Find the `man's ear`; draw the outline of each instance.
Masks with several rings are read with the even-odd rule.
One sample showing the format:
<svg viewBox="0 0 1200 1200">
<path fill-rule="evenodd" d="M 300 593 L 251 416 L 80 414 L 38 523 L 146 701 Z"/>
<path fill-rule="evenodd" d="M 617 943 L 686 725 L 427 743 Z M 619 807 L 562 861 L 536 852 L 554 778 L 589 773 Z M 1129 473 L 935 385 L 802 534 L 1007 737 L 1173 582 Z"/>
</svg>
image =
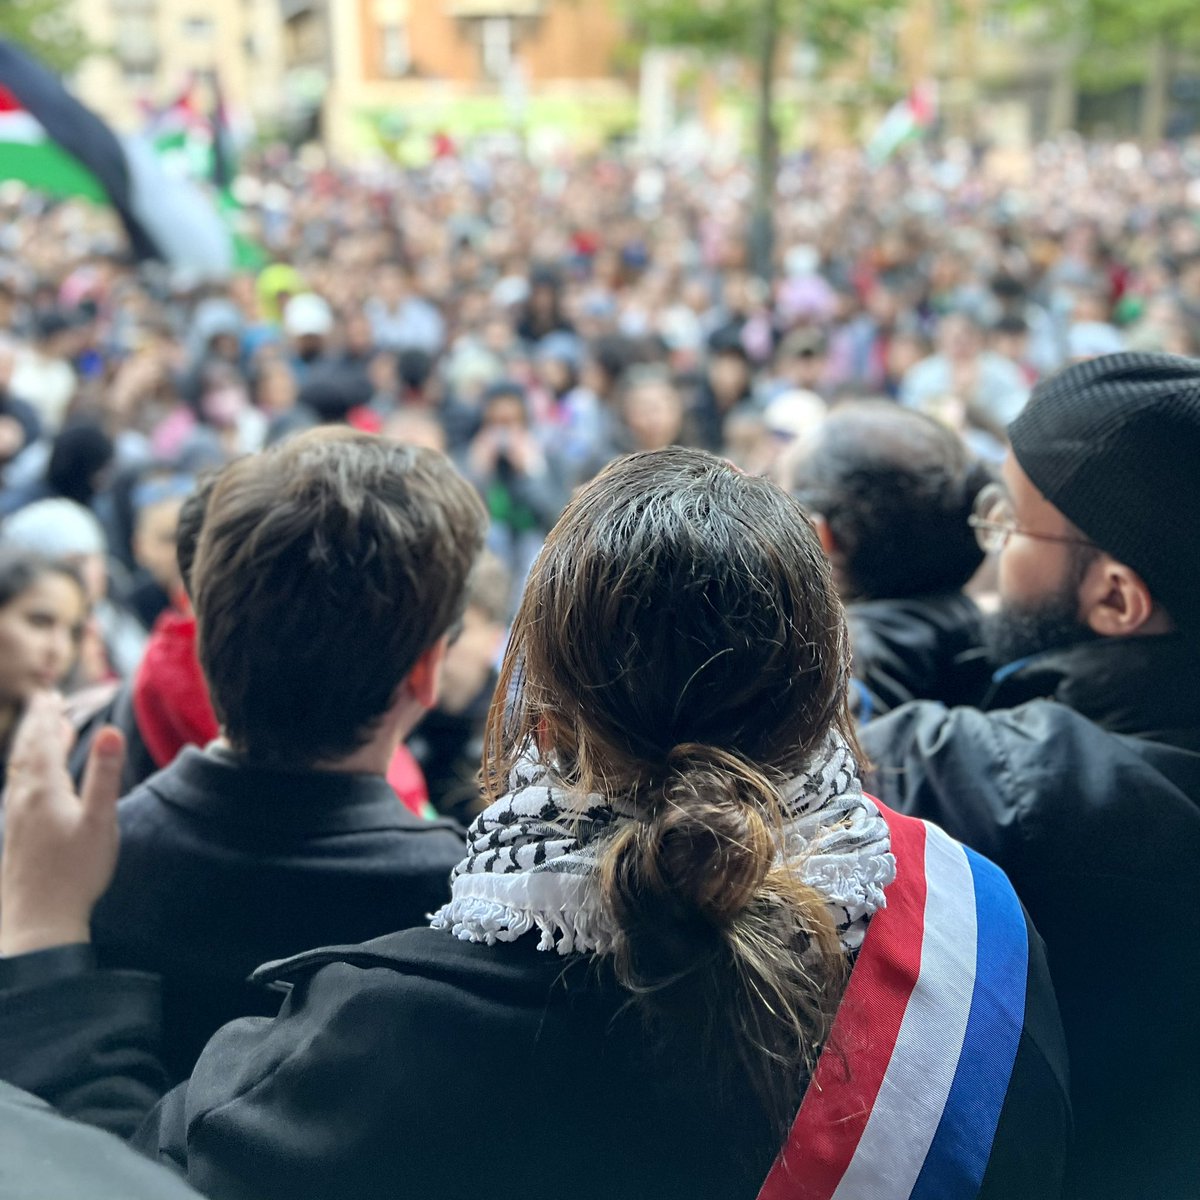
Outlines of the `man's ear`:
<svg viewBox="0 0 1200 1200">
<path fill-rule="evenodd" d="M 400 691 L 426 710 L 436 707 L 439 697 L 442 669 L 449 643 L 448 637 L 443 636 L 419 657 L 400 686 Z"/>
<path fill-rule="evenodd" d="M 1086 573 L 1079 592 L 1081 618 L 1093 632 L 1102 637 L 1118 637 L 1169 631 L 1170 625 L 1161 609 L 1157 607 L 1148 587 L 1137 571 L 1101 552 Z"/>
<path fill-rule="evenodd" d="M 826 557 L 832 560 L 839 556 L 839 549 L 828 522 L 822 514 L 812 512 L 807 515 L 817 535 Z"/>
</svg>

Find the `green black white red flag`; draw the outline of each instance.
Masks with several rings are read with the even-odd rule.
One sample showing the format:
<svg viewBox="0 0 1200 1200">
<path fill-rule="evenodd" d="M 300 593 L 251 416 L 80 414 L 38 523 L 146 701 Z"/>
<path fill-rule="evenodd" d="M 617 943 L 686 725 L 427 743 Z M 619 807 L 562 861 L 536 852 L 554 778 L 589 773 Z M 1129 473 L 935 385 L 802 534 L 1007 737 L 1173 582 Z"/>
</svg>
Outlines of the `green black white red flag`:
<svg viewBox="0 0 1200 1200">
<path fill-rule="evenodd" d="M 60 197 L 78 197 L 111 206 L 119 216 L 137 260 L 159 260 L 199 278 L 221 278 L 230 271 L 233 256 L 230 234 L 212 202 L 190 182 L 168 175 L 151 148 L 135 140 L 122 139 L 96 114 L 72 95 L 55 74 L 7 40 L 0 38 L 0 179 L 13 179 Z"/>
</svg>

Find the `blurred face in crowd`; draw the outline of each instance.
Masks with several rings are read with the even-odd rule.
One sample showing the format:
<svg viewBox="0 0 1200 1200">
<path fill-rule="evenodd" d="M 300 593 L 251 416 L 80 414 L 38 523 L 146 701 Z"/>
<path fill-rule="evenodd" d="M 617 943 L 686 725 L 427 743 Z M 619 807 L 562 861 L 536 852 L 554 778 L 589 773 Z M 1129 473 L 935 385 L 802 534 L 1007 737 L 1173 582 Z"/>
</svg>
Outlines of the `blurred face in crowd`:
<svg viewBox="0 0 1200 1200">
<path fill-rule="evenodd" d="M 464 712 L 476 699 L 488 683 L 505 635 L 505 627 L 477 605 L 468 605 L 464 613 L 460 632 L 448 649 L 442 670 L 439 708 L 442 712 L 456 714 Z"/>
<path fill-rule="evenodd" d="M 894 323 L 899 313 L 899 303 L 898 298 L 894 292 L 888 288 L 877 284 L 869 292 L 866 303 L 867 311 L 880 325 L 889 326 Z"/>
<path fill-rule="evenodd" d="M 570 364 L 559 358 L 544 358 L 537 363 L 537 374 L 544 387 L 557 396 L 561 396 L 571 390 L 575 382 L 575 374 Z"/>
<path fill-rule="evenodd" d="M 0 703 L 6 706 L 24 704 L 36 690 L 58 687 L 74 663 L 87 611 L 85 598 L 78 585 L 70 576 L 48 571 L 0 610 Z"/>
<path fill-rule="evenodd" d="M 742 355 L 727 352 L 714 355 L 710 361 L 709 370 L 709 379 L 719 404 L 723 408 L 731 407 L 744 398 L 749 386 L 751 375 L 749 363 Z"/>
<path fill-rule="evenodd" d="M 1081 291 L 1075 301 L 1073 312 L 1073 319 L 1078 322 L 1107 322 L 1110 317 L 1110 309 L 1107 299 L 1101 294 L 1091 291 Z"/>
<path fill-rule="evenodd" d="M 362 310 L 357 309 L 351 311 L 345 319 L 344 332 L 345 349 L 353 355 L 367 355 L 373 349 L 374 337 L 370 323 Z"/>
<path fill-rule="evenodd" d="M 684 413 L 682 401 L 678 391 L 669 383 L 664 381 L 644 384 L 631 390 L 625 402 L 625 421 L 637 450 L 659 450 L 674 444 L 679 440 L 682 430 Z"/>
<path fill-rule="evenodd" d="M 688 280 L 683 287 L 681 299 L 684 304 L 696 314 L 704 314 L 711 306 L 711 298 L 710 291 L 706 283 L 701 279 L 694 278 Z"/>
<path fill-rule="evenodd" d="M 929 349 L 921 338 L 909 335 L 898 335 L 890 339 L 886 353 L 886 367 L 888 375 L 893 379 L 901 379 L 908 370 L 926 357 Z"/>
<path fill-rule="evenodd" d="M 326 340 L 322 335 L 308 334 L 295 339 L 296 356 L 304 363 L 313 363 L 325 353 Z"/>
<path fill-rule="evenodd" d="M 182 585 L 176 554 L 178 524 L 183 497 L 170 497 L 144 507 L 138 515 L 134 538 L 134 556 L 139 566 L 145 569 L 168 595 L 174 595 Z"/>
<path fill-rule="evenodd" d="M 952 314 L 944 319 L 938 333 L 938 342 L 941 353 L 954 362 L 968 361 L 978 355 L 982 347 L 979 330 L 971 320 L 962 315 Z"/>
<path fill-rule="evenodd" d="M 1194 301 L 1200 298 L 1200 256 L 1192 256 L 1184 265 L 1179 274 L 1179 290 L 1182 295 L 1189 300 Z"/>
<path fill-rule="evenodd" d="M 789 354 L 784 363 L 784 376 L 794 387 L 806 390 L 818 390 L 825 380 L 828 368 L 828 359 L 822 344 L 814 341 L 797 347 Z"/>
<path fill-rule="evenodd" d="M 263 412 L 270 416 L 290 411 L 295 405 L 297 394 L 296 380 L 292 370 L 280 360 L 272 359 L 264 363 L 261 369 L 256 390 L 256 403 Z"/>
<path fill-rule="evenodd" d="M 219 358 L 229 362 L 236 363 L 240 357 L 240 342 L 236 334 L 222 333 L 214 336 L 209 343 L 208 350 L 211 357 Z"/>
<path fill-rule="evenodd" d="M 204 393 L 201 403 L 201 410 L 205 419 L 217 428 L 228 428 L 234 425 L 248 405 L 248 398 L 246 390 L 239 378 L 232 376 L 222 376 L 213 380 Z"/>
<path fill-rule="evenodd" d="M 994 352 L 1018 364 L 1024 363 L 1027 357 L 1029 340 L 1028 332 L 1014 330 L 998 330 L 992 335 L 991 346 Z"/>
<path fill-rule="evenodd" d="M 492 317 L 485 325 L 483 331 L 483 340 L 486 348 L 496 354 L 502 356 L 510 352 L 514 345 L 515 337 L 512 325 L 509 321 L 502 317 Z"/>
<path fill-rule="evenodd" d="M 380 272 L 377 278 L 375 293 L 387 306 L 394 306 L 400 304 L 408 295 L 408 283 L 405 273 L 397 267 L 389 267 Z"/>
<path fill-rule="evenodd" d="M 443 428 L 436 418 L 418 409 L 402 408 L 386 419 L 380 435 L 401 444 L 423 447 L 443 453 L 447 451 L 447 438 Z"/>
<path fill-rule="evenodd" d="M 488 403 L 483 415 L 483 428 L 496 433 L 513 435 L 524 431 L 528 422 L 526 411 L 520 399 L 512 395 L 501 395 L 494 398 Z"/>
<path fill-rule="evenodd" d="M 543 281 L 539 281 L 533 285 L 530 297 L 530 308 L 539 317 L 545 320 L 553 319 L 557 315 L 559 304 L 559 290 L 554 284 Z"/>
</svg>

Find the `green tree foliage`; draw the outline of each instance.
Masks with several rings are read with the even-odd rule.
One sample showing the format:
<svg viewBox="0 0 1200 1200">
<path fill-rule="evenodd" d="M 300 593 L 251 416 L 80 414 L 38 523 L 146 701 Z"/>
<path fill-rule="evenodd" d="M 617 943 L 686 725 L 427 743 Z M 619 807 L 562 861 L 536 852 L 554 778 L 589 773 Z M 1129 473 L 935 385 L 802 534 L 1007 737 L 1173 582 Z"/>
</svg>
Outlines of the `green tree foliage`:
<svg viewBox="0 0 1200 1200">
<path fill-rule="evenodd" d="M 779 67 L 779 51 L 786 42 L 806 44 L 816 50 L 823 65 L 852 52 L 879 17 L 899 7 L 905 0 L 620 0 L 634 40 L 644 46 L 672 46 L 692 48 L 715 55 L 736 56 L 753 63 L 758 80 L 756 103 L 756 187 L 749 241 L 751 260 L 758 275 L 769 279 L 773 260 L 774 230 L 773 198 L 779 158 L 779 134 L 774 111 L 774 83 Z"/>
<path fill-rule="evenodd" d="M 1149 141 L 1161 136 L 1166 124 L 1170 84 L 1188 56 L 1200 50 L 1200 5 L 1194 0 L 1008 0 L 1018 9 L 1044 12 L 1052 35 L 1072 41 L 1076 49 L 1074 76 L 1083 89 L 1102 92 L 1137 84 L 1144 85 L 1141 106 L 1141 136 Z"/>
<path fill-rule="evenodd" d="M 644 45 L 689 46 L 715 53 L 746 55 L 758 52 L 764 0 L 622 0 L 634 37 Z M 801 39 L 818 50 L 824 60 L 835 59 L 853 50 L 859 36 L 869 29 L 880 15 L 899 8 L 903 0 L 777 0 L 778 21 L 783 36 Z"/>
<path fill-rule="evenodd" d="M 1196 45 L 1200 40 L 1200 6 L 1193 0 L 1072 0 L 1071 4 L 1064 4 L 1066 16 L 1078 15 L 1096 43 L 1117 48 L 1128 48 L 1131 43 L 1146 43 L 1164 35 L 1180 44 Z"/>
<path fill-rule="evenodd" d="M 76 0 L 0 0 L 0 37 L 10 40 L 28 51 L 52 69 L 60 73 L 70 73 L 93 51 L 78 22 Z"/>
</svg>

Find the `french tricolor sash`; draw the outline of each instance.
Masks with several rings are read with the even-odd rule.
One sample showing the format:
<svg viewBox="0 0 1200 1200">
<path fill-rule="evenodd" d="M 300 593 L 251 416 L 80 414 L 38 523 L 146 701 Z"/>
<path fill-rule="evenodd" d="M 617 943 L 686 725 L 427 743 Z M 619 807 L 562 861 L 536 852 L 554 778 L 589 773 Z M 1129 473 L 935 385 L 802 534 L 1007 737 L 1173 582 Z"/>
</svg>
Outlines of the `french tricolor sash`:
<svg viewBox="0 0 1200 1200">
<path fill-rule="evenodd" d="M 889 827 L 897 877 L 886 890 L 887 906 L 873 915 L 833 1026 L 787 1141 L 758 1197 L 766 1200 L 971 1200 L 980 1190 L 1013 1069 L 1024 1021 L 1029 944 L 1025 917 L 1008 880 L 998 868 L 931 825 L 878 807 Z"/>
</svg>

